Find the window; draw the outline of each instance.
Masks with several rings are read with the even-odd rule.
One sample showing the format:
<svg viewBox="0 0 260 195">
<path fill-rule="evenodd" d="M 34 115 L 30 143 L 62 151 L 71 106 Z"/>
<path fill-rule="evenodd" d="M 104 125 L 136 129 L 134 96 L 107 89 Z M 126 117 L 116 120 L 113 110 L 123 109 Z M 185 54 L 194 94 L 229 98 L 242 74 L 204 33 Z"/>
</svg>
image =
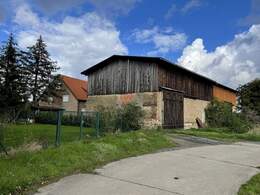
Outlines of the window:
<svg viewBox="0 0 260 195">
<path fill-rule="evenodd" d="M 63 95 L 63 99 L 62 97 L 63 101 L 64 102 L 69 102 L 69 95 Z"/>
<path fill-rule="evenodd" d="M 51 104 L 53 103 L 53 97 L 48 97 L 48 103 Z"/>
</svg>

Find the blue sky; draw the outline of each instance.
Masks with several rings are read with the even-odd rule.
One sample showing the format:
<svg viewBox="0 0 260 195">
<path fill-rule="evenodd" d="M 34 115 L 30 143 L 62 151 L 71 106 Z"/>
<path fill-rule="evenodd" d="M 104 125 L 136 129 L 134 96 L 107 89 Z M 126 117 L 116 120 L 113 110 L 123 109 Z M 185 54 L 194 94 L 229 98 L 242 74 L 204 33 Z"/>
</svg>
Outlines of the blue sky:
<svg viewBox="0 0 260 195">
<path fill-rule="evenodd" d="M 192 70 L 216 80 L 233 88 L 260 76 L 260 0 L 209 0 L 112 0 L 108 1 L 103 0 L 0 0 L 0 42 L 5 41 L 9 33 L 13 32 L 20 47 L 25 48 L 34 43 L 40 33 L 48 45 L 48 49 L 53 59 L 57 61 L 61 68 L 60 72 L 73 76 L 83 78 L 80 72 L 101 60 L 114 54 L 122 54 L 152 56 L 161 56 Z"/>
</svg>

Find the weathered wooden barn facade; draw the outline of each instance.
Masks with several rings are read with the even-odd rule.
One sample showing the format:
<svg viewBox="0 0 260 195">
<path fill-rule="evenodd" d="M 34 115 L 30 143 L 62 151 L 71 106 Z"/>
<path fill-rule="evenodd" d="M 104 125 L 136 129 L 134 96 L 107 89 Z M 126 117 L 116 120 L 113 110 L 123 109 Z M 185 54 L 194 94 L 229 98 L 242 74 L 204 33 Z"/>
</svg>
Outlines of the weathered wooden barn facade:
<svg viewBox="0 0 260 195">
<path fill-rule="evenodd" d="M 229 102 L 234 106 L 236 102 L 236 91 L 232 89 L 220 84 L 215 81 L 193 72 L 159 57 L 126 56 L 114 55 L 84 71 L 81 73 L 88 76 L 88 95 L 87 108 L 94 109 L 97 105 L 101 104 L 109 106 L 119 106 L 130 101 L 135 101 L 143 107 L 147 114 L 146 121 L 148 125 L 161 125 L 164 127 L 192 127 L 196 126 L 196 119 L 197 117 L 204 121 L 204 110 L 207 105 L 214 97 L 224 101 Z"/>
</svg>

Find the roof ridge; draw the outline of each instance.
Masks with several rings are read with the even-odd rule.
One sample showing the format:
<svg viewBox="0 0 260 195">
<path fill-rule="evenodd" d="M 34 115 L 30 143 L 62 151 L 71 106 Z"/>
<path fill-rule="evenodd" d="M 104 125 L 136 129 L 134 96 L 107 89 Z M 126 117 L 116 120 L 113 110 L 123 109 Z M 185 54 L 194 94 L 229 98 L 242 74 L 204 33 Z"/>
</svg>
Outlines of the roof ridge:
<svg viewBox="0 0 260 195">
<path fill-rule="evenodd" d="M 87 80 L 79 79 L 71 76 L 60 74 L 61 77 L 65 77 L 76 80 L 83 81 L 83 82 L 87 82 Z"/>
</svg>

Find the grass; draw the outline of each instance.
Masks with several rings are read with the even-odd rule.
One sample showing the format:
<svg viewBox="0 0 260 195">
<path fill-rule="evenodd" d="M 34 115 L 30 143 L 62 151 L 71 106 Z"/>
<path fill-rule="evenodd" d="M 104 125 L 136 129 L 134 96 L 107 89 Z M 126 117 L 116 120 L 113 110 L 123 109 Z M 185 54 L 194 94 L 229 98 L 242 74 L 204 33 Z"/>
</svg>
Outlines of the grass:
<svg viewBox="0 0 260 195">
<path fill-rule="evenodd" d="M 20 194 L 37 189 L 40 185 L 48 183 L 70 174 L 81 172 L 91 172 L 96 168 L 109 162 L 128 157 L 153 152 L 163 148 L 173 147 L 174 145 L 170 140 L 163 132 L 154 130 L 143 131 L 138 131 L 108 135 L 98 139 L 87 139 L 83 141 L 69 142 L 65 143 L 58 148 L 53 148 L 53 147 L 35 152 L 19 152 L 14 156 L 4 157 L 0 158 L 0 190 L 1 194 Z"/>
<path fill-rule="evenodd" d="M 22 145 L 27 144 L 33 142 L 48 142 L 49 145 L 53 145 L 55 140 L 56 127 L 55 125 L 37 124 L 14 124 L 7 126 L 4 130 L 4 145 L 9 148 L 12 147 L 12 148 L 16 148 Z M 74 141 L 79 139 L 79 135 L 80 128 L 76 126 L 62 126 L 62 128 L 61 143 Z M 84 134 L 93 134 L 95 130 L 91 130 L 90 128 L 84 128 Z"/>
<path fill-rule="evenodd" d="M 259 195 L 260 193 L 260 174 L 256 174 L 258 175 L 253 176 L 247 183 L 242 185 L 239 190 L 238 195 Z"/>
<path fill-rule="evenodd" d="M 243 133 L 233 133 L 228 130 L 229 129 L 223 128 L 206 128 L 202 129 L 196 129 L 178 130 L 169 130 L 169 132 L 171 132 L 184 135 L 190 135 L 194 136 L 201 137 L 218 140 L 229 141 L 239 141 L 243 140 L 252 141 L 260 141 L 260 134 L 255 133 L 251 132 Z"/>
</svg>

